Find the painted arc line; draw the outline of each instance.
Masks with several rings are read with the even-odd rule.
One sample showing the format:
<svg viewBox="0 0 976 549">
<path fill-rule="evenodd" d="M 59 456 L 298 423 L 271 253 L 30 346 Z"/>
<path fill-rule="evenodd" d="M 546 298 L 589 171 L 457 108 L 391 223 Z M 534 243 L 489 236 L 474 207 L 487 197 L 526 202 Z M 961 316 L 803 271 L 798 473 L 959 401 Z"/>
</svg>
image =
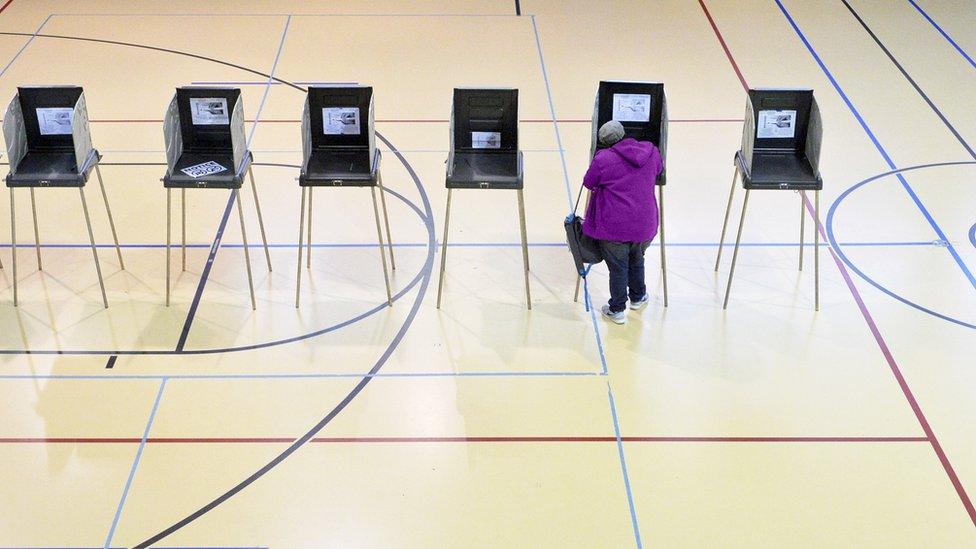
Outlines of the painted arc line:
<svg viewBox="0 0 976 549">
<path fill-rule="evenodd" d="M 242 185 L 229 193 L 226 207 L 212 241 L 209 255 L 200 276 L 197 287 L 190 304 L 175 348 L 176 351 L 183 351 L 191 330 L 213 267 L 217 257 L 230 216 L 233 205 L 237 203 L 242 235 L 244 231 L 245 221 L 243 215 Z M 292 19 L 290 14 L 286 19 L 274 60 L 248 135 L 245 142 L 245 151 L 249 150 L 270 91 L 272 82 L 282 54 Z M 253 171 L 249 166 L 248 173 L 251 179 L 254 204 L 260 214 L 260 208 L 256 185 L 253 175 Z M 246 269 L 252 298 L 252 308 L 256 308 L 253 301 L 254 296 L 251 278 L 251 264 L 245 248 Z M 169 200 L 170 190 L 167 188 L 167 223 L 169 223 Z M 169 268 L 167 264 L 167 304 L 169 295 Z M 268 255 L 268 272 L 272 270 L 270 255 Z M 261 234 L 264 239 L 264 229 L 262 220 L 261 225 Z M 185 204 L 181 202 L 183 209 L 185 220 Z M 244 100 L 242 95 L 239 100 L 242 106 Z M 185 235 L 185 225 L 181 227 Z M 185 199 L 185 190 L 182 197 Z"/>
<path fill-rule="evenodd" d="M 891 170 L 897 170 L 898 167 L 846 92 L 829 69 L 806 35 L 802 32 L 795 20 L 780 0 L 773 0 L 785 17 L 787 21 L 824 75 L 874 146 L 876 150 Z M 920 198 L 904 176 L 899 173 L 895 174 L 903 188 L 939 239 L 948 243 L 945 247 L 971 285 L 976 289 L 976 276 L 970 270 L 949 240 L 940 226 L 922 202 Z"/>
<path fill-rule="evenodd" d="M 385 137 L 377 132 L 376 137 L 392 149 L 413 180 L 420 195 L 426 216 L 425 223 L 428 235 L 428 253 L 423 272 L 423 277 L 414 302 L 406 318 L 395 336 L 381 356 L 355 387 L 327 414 L 301 437 L 261 468 L 242 481 L 207 504 L 165 529 L 135 546 L 136 549 L 147 548 L 176 532 L 217 507 L 265 475 L 303 446 L 323 429 L 340 413 L 345 409 L 372 380 L 372 376 L 380 371 L 402 340 L 419 311 L 430 282 L 432 274 L 436 247 L 431 205 L 420 178 L 406 160 Z"/>
<path fill-rule="evenodd" d="M 876 175 L 855 184 L 844 191 L 829 208 L 825 225 L 827 237 L 833 249 L 844 264 L 859 276 L 863 280 L 890 297 L 910 307 L 948 322 L 972 329 L 976 329 L 976 324 L 958 319 L 938 312 L 909 300 L 905 298 L 877 282 L 861 270 L 843 251 L 843 245 L 837 242 L 834 227 L 834 218 L 839 207 L 852 193 L 870 183 L 878 180 L 905 172 L 932 168 L 952 166 L 971 166 L 976 165 L 976 161 L 958 161 L 926 164 L 893 170 Z M 969 238 L 973 238 L 972 229 Z"/>
</svg>

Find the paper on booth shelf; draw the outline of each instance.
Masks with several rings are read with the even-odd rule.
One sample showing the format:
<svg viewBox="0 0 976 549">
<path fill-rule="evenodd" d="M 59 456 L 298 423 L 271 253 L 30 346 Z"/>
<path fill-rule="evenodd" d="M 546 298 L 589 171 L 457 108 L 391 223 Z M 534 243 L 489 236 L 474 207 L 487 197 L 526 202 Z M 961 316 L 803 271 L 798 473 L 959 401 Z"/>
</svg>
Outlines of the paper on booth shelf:
<svg viewBox="0 0 976 549">
<path fill-rule="evenodd" d="M 358 107 L 340 107 L 336 108 L 322 108 L 323 128 L 324 135 L 360 135 L 361 131 L 360 126 L 360 112 Z"/>
<path fill-rule="evenodd" d="M 228 169 L 213 160 L 196 165 L 187 167 L 179 170 L 188 176 L 195 178 L 197 178 L 222 172 Z"/>
<path fill-rule="evenodd" d="M 70 107 L 65 108 L 36 108 L 39 130 L 41 135 L 68 135 L 72 134 L 72 129 L 71 125 L 74 109 Z"/>
<path fill-rule="evenodd" d="M 759 112 L 757 132 L 757 138 L 792 138 L 795 136 L 797 111 L 793 110 L 764 110 Z"/>
<path fill-rule="evenodd" d="M 647 94 L 613 94 L 613 115 L 611 119 L 622 122 L 648 122 L 650 119 L 650 114 L 651 96 Z"/>
<path fill-rule="evenodd" d="M 501 132 L 471 132 L 472 138 L 472 148 L 479 149 L 497 149 L 501 148 Z"/>
<path fill-rule="evenodd" d="M 195 125 L 224 125 L 229 124 L 229 113 L 227 99 L 223 98 L 189 98 L 192 122 Z"/>
</svg>

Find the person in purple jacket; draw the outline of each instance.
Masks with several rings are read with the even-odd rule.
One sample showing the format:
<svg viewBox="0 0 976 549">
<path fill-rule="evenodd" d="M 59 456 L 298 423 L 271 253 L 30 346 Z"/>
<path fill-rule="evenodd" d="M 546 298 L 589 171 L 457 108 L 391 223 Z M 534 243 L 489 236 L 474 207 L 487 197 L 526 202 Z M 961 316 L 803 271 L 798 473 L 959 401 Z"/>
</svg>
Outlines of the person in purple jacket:
<svg viewBox="0 0 976 549">
<path fill-rule="evenodd" d="M 654 192 L 657 178 L 664 167 L 660 153 L 654 144 L 625 137 L 624 127 L 617 121 L 610 121 L 599 128 L 598 139 L 603 149 L 597 152 L 584 177 L 583 184 L 591 193 L 582 229 L 585 234 L 597 240 L 609 269 L 611 298 L 601 311 L 607 319 L 617 324 L 625 324 L 629 288 L 630 310 L 640 310 L 648 304 L 648 298 L 644 277 L 644 254 L 658 230 L 658 208 Z"/>
</svg>

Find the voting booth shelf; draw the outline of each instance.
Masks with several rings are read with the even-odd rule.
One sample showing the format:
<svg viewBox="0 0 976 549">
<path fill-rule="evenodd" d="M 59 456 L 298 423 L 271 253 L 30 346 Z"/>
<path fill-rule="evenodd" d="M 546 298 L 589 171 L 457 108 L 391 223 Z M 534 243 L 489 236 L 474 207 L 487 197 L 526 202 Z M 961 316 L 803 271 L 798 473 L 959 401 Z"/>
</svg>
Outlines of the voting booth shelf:
<svg viewBox="0 0 976 549">
<path fill-rule="evenodd" d="M 518 145 L 518 90 L 507 88 L 454 88 L 450 123 L 450 146 L 446 172 L 446 187 L 448 191 L 443 239 L 441 245 L 441 261 L 438 285 L 437 308 L 441 305 L 449 232 L 451 207 L 453 192 L 459 189 L 516 190 L 523 257 L 526 306 L 532 308 L 529 280 L 529 264 L 523 189 L 523 157 Z"/>
<path fill-rule="evenodd" d="M 252 154 L 247 148 L 244 127 L 244 115 L 240 89 L 227 87 L 179 87 L 176 91 L 165 114 L 163 126 L 166 150 L 167 170 L 162 180 L 167 192 L 166 209 L 166 307 L 170 305 L 171 267 L 171 216 L 172 188 L 181 189 L 181 242 L 182 270 L 186 270 L 186 190 L 198 188 L 231 189 L 238 209 L 252 310 L 257 309 L 240 192 L 246 173 L 249 178 L 256 208 L 268 269 L 272 270 L 270 255 L 252 167 Z"/>
<path fill-rule="evenodd" d="M 658 190 L 659 228 L 659 246 L 660 250 L 664 307 L 668 307 L 668 296 L 665 227 L 664 188 L 666 184 L 668 120 L 666 95 L 663 83 L 630 81 L 601 81 L 598 86 L 592 119 L 590 157 L 591 161 L 599 150 L 603 149 L 598 142 L 598 133 L 601 126 L 612 120 L 619 121 L 624 128 L 625 137 L 653 143 L 659 150 L 662 160 L 663 169 L 655 182 Z M 574 302 L 578 302 L 581 279 L 578 275 L 574 296 Z M 589 205 L 590 194 L 588 192 L 585 213 Z"/>
<path fill-rule="evenodd" d="M 10 193 L 10 204 L 14 305 L 18 306 L 16 225 L 15 218 L 15 188 L 29 188 L 38 270 L 43 270 L 40 247 L 35 196 L 35 188 L 52 187 L 78 187 L 104 307 L 109 307 L 85 195 L 84 188 L 92 171 L 96 173 L 114 241 L 121 269 L 125 268 L 113 218 L 99 167 L 100 155 L 92 146 L 84 90 L 78 86 L 38 86 L 33 87 L 20 87 L 8 106 L 3 121 L 3 128 L 10 168 L 6 180 Z"/>
<path fill-rule="evenodd" d="M 375 144 L 373 93 L 372 86 L 352 86 L 313 86 L 308 89 L 302 117 L 303 160 L 298 180 L 301 189 L 298 258 L 295 307 L 299 308 L 302 271 L 302 256 L 305 233 L 306 189 L 308 194 L 307 213 L 308 217 L 306 269 L 311 269 L 313 193 L 314 187 L 370 187 L 380 254 L 386 287 L 388 305 L 392 306 L 392 293 L 385 248 L 389 251 L 391 269 L 396 270 L 384 189 L 380 167 L 381 155 Z M 385 245 L 376 196 L 378 186 L 386 235 Z"/>
<path fill-rule="evenodd" d="M 800 193 L 800 225 L 799 270 L 803 271 L 803 262 L 805 223 L 805 191 L 814 191 L 815 310 L 819 310 L 819 196 L 823 186 L 819 165 L 823 129 L 820 111 L 812 90 L 781 88 L 749 89 L 747 100 L 741 149 L 734 156 L 735 168 L 715 264 L 715 272 L 719 267 L 737 181 L 741 177 L 745 193 L 724 300 L 723 308 L 727 308 L 750 194 L 751 190 L 792 190 Z"/>
</svg>

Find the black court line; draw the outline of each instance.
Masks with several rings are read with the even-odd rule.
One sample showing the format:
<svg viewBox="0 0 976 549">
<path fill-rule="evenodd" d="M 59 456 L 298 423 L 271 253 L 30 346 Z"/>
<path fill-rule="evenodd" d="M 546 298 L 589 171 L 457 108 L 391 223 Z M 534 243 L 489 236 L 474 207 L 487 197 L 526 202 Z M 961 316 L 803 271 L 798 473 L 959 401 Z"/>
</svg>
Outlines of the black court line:
<svg viewBox="0 0 976 549">
<path fill-rule="evenodd" d="M 114 355 L 110 356 L 106 364 L 105 368 L 108 369 L 112 369 L 117 361 L 118 355 Z"/>
<path fill-rule="evenodd" d="M 515 9 L 516 15 L 520 16 L 522 15 L 520 3 L 520 0 L 515 0 Z"/>
<path fill-rule="evenodd" d="M 960 134 L 938 107 L 934 103 L 902 65 L 868 25 L 865 21 L 847 0 L 840 0 L 852 15 L 899 71 L 958 141 L 975 160 L 976 158 L 976 152 Z"/>
</svg>

